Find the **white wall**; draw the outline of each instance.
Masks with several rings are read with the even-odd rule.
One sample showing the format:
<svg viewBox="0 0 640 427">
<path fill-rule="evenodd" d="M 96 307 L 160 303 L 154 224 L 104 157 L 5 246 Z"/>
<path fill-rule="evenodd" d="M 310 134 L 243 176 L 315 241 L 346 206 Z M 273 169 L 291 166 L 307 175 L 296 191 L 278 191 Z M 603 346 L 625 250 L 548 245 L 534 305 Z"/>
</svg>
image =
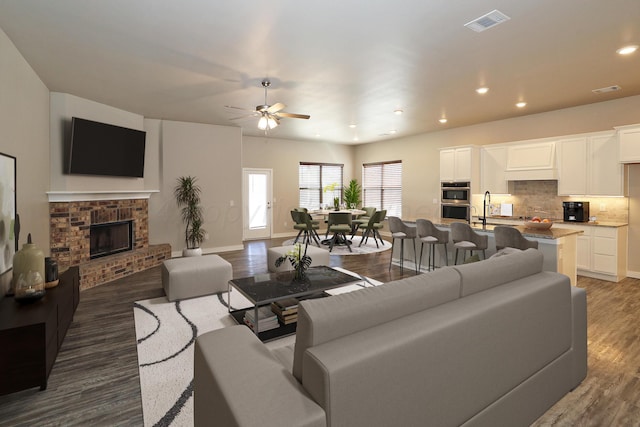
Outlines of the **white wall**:
<svg viewBox="0 0 640 427">
<path fill-rule="evenodd" d="M 344 164 L 344 184 L 348 184 L 350 179 L 355 178 L 361 183 L 360 169 L 356 168 L 354 173 L 354 153 L 355 147 L 345 145 L 333 144 L 320 141 L 299 141 L 269 138 L 265 137 L 252 137 L 244 136 L 243 141 L 243 151 L 242 168 L 259 168 L 272 169 L 274 202 L 272 207 L 273 223 L 272 235 L 277 236 L 292 233 L 292 225 L 290 213 L 292 208 L 299 206 L 299 196 L 298 175 L 300 162 L 340 163 Z"/>
<path fill-rule="evenodd" d="M 0 30 L 0 152 L 17 157 L 17 210 L 21 220 L 20 246 L 26 242 L 27 234 L 31 233 L 34 241 L 45 253 L 49 254 L 49 228 L 48 203 L 46 195 L 49 185 L 49 92 L 47 88 L 24 59 L 4 32 Z M 0 296 L 5 294 L 9 285 L 0 279 Z"/>
<path fill-rule="evenodd" d="M 69 175 L 64 173 L 65 153 L 64 148 L 70 139 L 71 122 L 72 116 L 139 130 L 144 130 L 144 116 L 72 95 L 63 93 L 52 92 L 50 97 L 51 101 L 50 112 L 50 136 L 51 152 L 50 185 L 51 191 L 87 191 L 140 190 L 145 189 L 145 178 L 91 176 L 87 175 Z M 147 172 L 147 164 L 145 164 L 145 176 Z"/>
<path fill-rule="evenodd" d="M 149 208 L 150 219 L 149 226 L 151 244 L 162 243 L 170 243 L 175 256 L 185 247 L 184 236 L 184 227 L 172 193 L 178 177 L 190 175 L 196 177 L 202 190 L 202 205 L 204 213 L 204 222 L 203 227 L 208 233 L 209 238 L 202 245 L 203 252 L 218 252 L 238 249 L 242 249 L 242 143 L 241 128 L 171 121 L 146 120 L 145 125 L 148 131 L 153 130 L 147 136 L 157 139 L 159 166 L 158 171 L 159 193 L 151 196 Z"/>
</svg>

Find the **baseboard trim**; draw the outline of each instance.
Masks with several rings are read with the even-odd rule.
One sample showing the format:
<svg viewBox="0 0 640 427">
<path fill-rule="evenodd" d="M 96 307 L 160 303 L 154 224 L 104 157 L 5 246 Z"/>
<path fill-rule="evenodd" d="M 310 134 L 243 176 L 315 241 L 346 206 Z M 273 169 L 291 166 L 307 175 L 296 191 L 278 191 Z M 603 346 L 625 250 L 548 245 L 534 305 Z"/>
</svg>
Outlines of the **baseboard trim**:
<svg viewBox="0 0 640 427">
<path fill-rule="evenodd" d="M 626 274 L 627 274 L 627 277 L 633 278 L 640 279 L 640 272 L 634 271 L 630 271 L 628 270 Z"/>
<path fill-rule="evenodd" d="M 202 251 L 203 254 L 212 254 L 240 250 L 244 250 L 244 245 L 242 244 L 240 245 L 235 245 L 222 247 L 208 248 L 203 248 Z M 182 257 L 182 250 L 178 251 L 171 251 L 171 258 L 177 258 Z"/>
</svg>

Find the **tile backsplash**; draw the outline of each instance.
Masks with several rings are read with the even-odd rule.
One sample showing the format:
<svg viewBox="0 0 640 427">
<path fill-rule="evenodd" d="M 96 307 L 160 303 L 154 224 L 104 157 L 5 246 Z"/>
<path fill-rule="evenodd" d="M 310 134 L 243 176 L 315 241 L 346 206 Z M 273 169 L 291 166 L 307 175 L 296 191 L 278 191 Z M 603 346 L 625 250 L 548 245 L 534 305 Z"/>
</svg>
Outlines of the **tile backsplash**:
<svg viewBox="0 0 640 427">
<path fill-rule="evenodd" d="M 513 203 L 513 217 L 525 217 L 538 216 L 553 219 L 563 219 L 562 201 L 590 201 L 590 216 L 595 216 L 598 221 L 605 221 L 628 222 L 628 197 L 576 197 L 558 196 L 557 181 L 553 180 L 543 180 L 539 181 L 513 181 L 509 183 L 510 195 L 491 195 L 491 204 Z M 483 201 L 483 195 L 473 195 L 472 204 L 476 207 L 478 215 L 482 215 Z"/>
</svg>

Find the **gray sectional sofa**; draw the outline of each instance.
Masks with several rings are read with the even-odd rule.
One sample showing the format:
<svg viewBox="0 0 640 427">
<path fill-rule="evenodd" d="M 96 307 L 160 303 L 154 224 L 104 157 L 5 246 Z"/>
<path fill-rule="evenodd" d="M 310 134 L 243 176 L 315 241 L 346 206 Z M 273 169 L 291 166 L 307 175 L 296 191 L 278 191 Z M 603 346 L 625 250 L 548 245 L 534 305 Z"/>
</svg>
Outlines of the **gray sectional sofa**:
<svg viewBox="0 0 640 427">
<path fill-rule="evenodd" d="M 270 351 L 245 326 L 233 326 L 204 334 L 197 339 L 194 360 L 194 425 L 255 426 L 527 426 L 585 378 L 587 369 L 586 296 L 584 290 L 571 286 L 567 276 L 542 270 L 542 255 L 535 248 L 475 263 L 439 269 L 433 272 L 323 299 L 305 301 L 300 304 L 295 347 Z"/>
</svg>

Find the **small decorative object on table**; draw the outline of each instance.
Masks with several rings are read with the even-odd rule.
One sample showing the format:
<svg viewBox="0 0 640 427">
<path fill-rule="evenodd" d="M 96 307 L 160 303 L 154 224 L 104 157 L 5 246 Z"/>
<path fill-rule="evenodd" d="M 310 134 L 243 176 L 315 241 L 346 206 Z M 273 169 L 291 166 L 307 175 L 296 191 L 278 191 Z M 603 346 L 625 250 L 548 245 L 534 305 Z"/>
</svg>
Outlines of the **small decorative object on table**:
<svg viewBox="0 0 640 427">
<path fill-rule="evenodd" d="M 32 243 L 31 234 L 29 234 L 27 243 L 22 246 L 24 247 L 13 256 L 13 284 L 15 292 L 15 300 L 18 302 L 32 302 L 42 298 L 45 294 L 44 253 Z"/>
<path fill-rule="evenodd" d="M 310 266 L 312 261 L 311 257 L 306 254 L 308 242 L 305 245 L 304 253 L 300 243 L 296 243 L 292 249 L 284 255 L 275 260 L 275 266 L 279 267 L 284 261 L 288 260 L 294 268 L 295 272 L 294 280 L 300 280 L 304 279 L 306 275 L 306 271 Z"/>
</svg>

